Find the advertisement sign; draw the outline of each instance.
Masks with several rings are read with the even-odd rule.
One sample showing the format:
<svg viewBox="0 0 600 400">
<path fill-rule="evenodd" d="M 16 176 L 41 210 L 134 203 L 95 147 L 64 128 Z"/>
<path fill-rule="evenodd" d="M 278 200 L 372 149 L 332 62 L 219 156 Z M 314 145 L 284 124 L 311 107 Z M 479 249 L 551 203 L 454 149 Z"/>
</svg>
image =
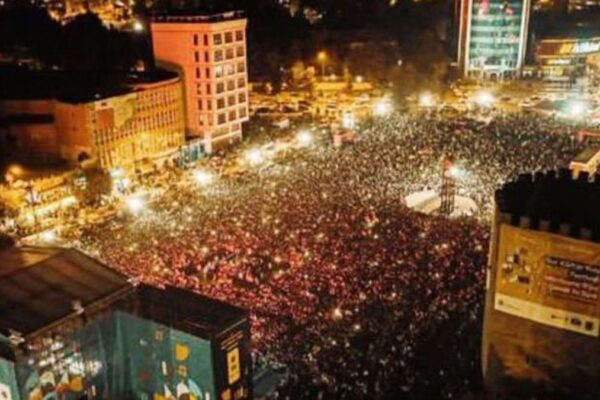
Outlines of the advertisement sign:
<svg viewBox="0 0 600 400">
<path fill-rule="evenodd" d="M 543 324 L 598 338 L 600 331 L 600 304 L 599 300 L 600 284 L 600 244 L 588 242 L 544 232 L 528 230 L 502 224 L 500 231 L 500 239 L 497 262 L 495 302 L 494 306 L 496 310 Z"/>
</svg>

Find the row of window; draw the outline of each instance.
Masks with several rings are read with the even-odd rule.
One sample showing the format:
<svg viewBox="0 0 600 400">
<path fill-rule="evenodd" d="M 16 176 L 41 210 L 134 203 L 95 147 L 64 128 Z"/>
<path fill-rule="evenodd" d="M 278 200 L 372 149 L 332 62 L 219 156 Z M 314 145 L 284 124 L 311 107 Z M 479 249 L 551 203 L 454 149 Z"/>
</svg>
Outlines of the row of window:
<svg viewBox="0 0 600 400">
<path fill-rule="evenodd" d="M 232 63 L 221 66 L 217 66 L 214 68 L 215 76 L 216 78 L 220 78 L 224 76 L 232 75 L 236 73 L 244 73 L 246 69 L 245 66 L 245 62 L 241 62 L 237 63 L 237 69 L 236 65 Z M 201 79 L 202 75 L 202 69 L 197 67 L 195 70 L 196 79 Z M 205 72 L 204 76 L 207 80 L 211 78 L 211 68 L 205 68 Z"/>
<path fill-rule="evenodd" d="M 233 122 L 247 117 L 247 107 L 243 106 L 237 109 L 230 110 L 229 112 L 222 112 L 217 115 L 217 121 L 216 125 L 222 125 L 228 122 Z M 204 126 L 206 121 L 206 125 L 211 125 L 212 117 L 211 115 L 200 114 L 198 120 L 200 126 Z"/>
<path fill-rule="evenodd" d="M 234 43 L 234 37 L 236 42 L 243 41 L 244 39 L 244 31 L 239 30 L 234 32 L 216 33 L 212 35 L 212 43 L 215 45 L 220 45 L 224 43 Z M 194 34 L 193 39 L 194 46 L 198 46 L 200 42 L 200 37 L 198 34 Z M 209 34 L 203 34 L 203 44 L 207 47 L 209 44 Z"/>
<path fill-rule="evenodd" d="M 237 57 L 245 57 L 245 47 L 242 45 L 237 47 L 234 49 L 233 47 L 225 49 L 225 51 L 221 50 L 215 50 L 213 53 L 213 58 L 214 62 L 220 62 L 224 60 L 229 60 L 233 59 Z M 194 62 L 199 63 L 201 59 L 201 51 L 194 51 Z M 208 51 L 204 51 L 204 62 L 209 64 L 210 60 L 210 55 Z"/>
<path fill-rule="evenodd" d="M 216 82 L 216 94 L 220 94 L 226 91 L 231 91 L 233 90 L 245 88 L 246 84 L 246 80 L 244 76 L 237 79 L 237 88 L 236 85 L 236 80 L 233 79 L 226 82 Z M 208 95 L 212 95 L 212 88 L 211 84 L 205 84 L 206 91 L 207 92 L 203 93 L 203 84 L 197 84 L 196 87 L 197 88 L 196 93 L 198 96 L 203 94 Z"/>
<path fill-rule="evenodd" d="M 247 97 L 245 92 L 237 95 L 231 95 L 227 97 L 222 97 L 218 98 L 216 106 L 217 110 L 219 110 L 227 107 L 231 107 L 237 104 L 242 104 L 246 102 Z M 204 104 L 206 104 L 206 110 L 212 110 L 212 101 L 210 100 L 205 101 L 200 99 L 198 102 L 198 110 L 201 111 L 204 109 Z"/>
</svg>

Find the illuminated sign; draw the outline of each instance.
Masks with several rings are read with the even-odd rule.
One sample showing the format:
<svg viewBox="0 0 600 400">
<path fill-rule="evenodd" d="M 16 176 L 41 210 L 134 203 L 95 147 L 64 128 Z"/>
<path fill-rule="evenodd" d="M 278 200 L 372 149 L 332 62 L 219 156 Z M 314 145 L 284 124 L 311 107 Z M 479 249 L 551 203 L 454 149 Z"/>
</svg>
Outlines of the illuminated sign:
<svg viewBox="0 0 600 400">
<path fill-rule="evenodd" d="M 542 324 L 596 338 L 600 335 L 600 245 L 544 232 L 532 231 L 502 224 L 500 232 L 501 239 L 498 253 L 495 298 L 494 308 L 499 311 Z"/>
<path fill-rule="evenodd" d="M 572 53 L 577 54 L 584 54 L 596 52 L 600 51 L 600 41 L 588 41 L 584 42 L 577 42 L 573 48 Z"/>
</svg>

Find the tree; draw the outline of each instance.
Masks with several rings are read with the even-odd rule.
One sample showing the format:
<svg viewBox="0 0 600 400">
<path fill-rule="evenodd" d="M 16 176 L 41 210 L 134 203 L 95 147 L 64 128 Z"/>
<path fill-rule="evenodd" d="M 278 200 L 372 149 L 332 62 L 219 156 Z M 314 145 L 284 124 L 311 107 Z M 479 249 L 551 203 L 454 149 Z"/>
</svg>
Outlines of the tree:
<svg viewBox="0 0 600 400">
<path fill-rule="evenodd" d="M 108 195 L 112 192 L 112 180 L 108 174 L 98 168 L 93 168 L 84 171 L 85 181 L 85 185 L 83 186 L 73 185 L 73 190 L 74 194 L 81 204 L 88 205 L 93 205 L 98 203 L 103 196 Z"/>
</svg>

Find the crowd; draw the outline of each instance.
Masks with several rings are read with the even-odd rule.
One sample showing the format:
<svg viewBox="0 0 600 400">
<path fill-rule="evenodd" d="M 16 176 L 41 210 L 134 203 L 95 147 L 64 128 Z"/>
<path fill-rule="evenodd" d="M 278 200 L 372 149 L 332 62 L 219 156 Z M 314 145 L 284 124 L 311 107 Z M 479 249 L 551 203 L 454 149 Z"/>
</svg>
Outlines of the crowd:
<svg viewBox="0 0 600 400">
<path fill-rule="evenodd" d="M 495 188 L 515 173 L 563 166 L 580 150 L 561 123 L 521 116 L 499 117 L 488 123 L 465 119 L 445 120 L 431 116 L 419 120 L 398 115 L 372 121 L 358 129 L 355 144 L 340 149 L 321 143 L 290 153 L 239 178 L 218 180 L 203 188 L 190 182 L 171 188 L 150 204 L 148 210 L 81 231 L 70 238 L 78 247 L 120 270 L 156 285 L 174 284 L 251 309 L 253 346 L 257 360 L 287 364 L 291 376 L 276 394 L 280 399 L 395 399 L 454 398 L 477 390 L 480 383 L 478 359 L 489 226 L 484 223 L 490 217 L 490 202 Z M 458 183 L 461 193 L 475 200 L 480 208 L 479 219 L 452 219 L 418 214 L 403 206 L 404 197 L 411 192 L 439 187 L 440 157 L 451 153 L 462 170 Z"/>
</svg>

